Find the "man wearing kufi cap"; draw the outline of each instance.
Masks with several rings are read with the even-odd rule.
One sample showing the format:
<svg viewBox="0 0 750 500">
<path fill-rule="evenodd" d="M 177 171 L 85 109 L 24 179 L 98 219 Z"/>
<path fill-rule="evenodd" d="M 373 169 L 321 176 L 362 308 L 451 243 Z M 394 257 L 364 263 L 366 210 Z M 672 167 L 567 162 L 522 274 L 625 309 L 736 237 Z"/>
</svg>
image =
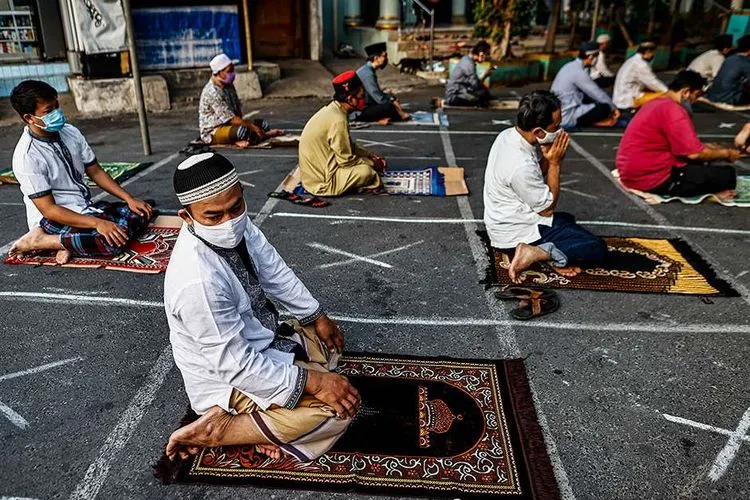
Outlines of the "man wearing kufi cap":
<svg viewBox="0 0 750 500">
<path fill-rule="evenodd" d="M 179 165 L 174 175 L 174 187 L 182 208 L 178 213 L 184 222 L 173 251 L 165 277 L 164 301 L 175 362 L 181 372 L 191 407 L 201 418 L 173 432 L 167 446 L 167 456 L 171 459 L 197 453 L 202 446 L 247 445 L 275 460 L 283 454 L 302 462 L 313 460 L 327 451 L 345 431 L 359 406 L 359 394 L 347 379 L 333 372 L 343 347 L 343 337 L 337 325 L 325 315 L 318 302 L 284 261 L 258 228 L 250 222 L 237 173 L 229 160 L 218 154 L 204 153 L 189 157 Z M 269 298 L 280 304 L 296 319 L 281 323 L 275 304 Z"/>
<path fill-rule="evenodd" d="M 600 127 L 610 127 L 615 125 L 620 117 L 620 113 L 609 96 L 593 81 L 588 71 L 592 66 L 599 55 L 599 47 L 597 43 L 592 41 L 583 42 L 578 58 L 565 64 L 557 74 L 551 87 L 551 91 L 560 99 L 562 106 L 562 126 L 566 128 L 600 126 Z"/>
<path fill-rule="evenodd" d="M 598 36 L 596 40 L 599 50 L 599 54 L 594 63 L 590 71 L 590 76 L 600 87 L 605 88 L 611 86 L 614 82 L 615 73 L 614 73 L 607 67 L 606 58 L 611 40 L 610 34 L 605 33 Z"/>
<path fill-rule="evenodd" d="M 726 34 L 715 37 L 714 44 L 714 48 L 705 52 L 694 59 L 690 64 L 687 69 L 698 73 L 710 83 L 714 80 L 726 59 L 733 49 L 733 39 L 732 35 Z"/>
<path fill-rule="evenodd" d="M 283 131 L 276 129 L 271 129 L 266 121 L 261 119 L 249 120 L 243 119 L 242 106 L 233 83 L 236 76 L 234 64 L 226 54 L 222 53 L 214 57 L 209 64 L 213 75 L 204 87 L 200 97 L 199 110 L 199 119 L 200 139 L 207 144 L 233 144 L 243 148 L 258 143 L 267 138 L 282 135 Z"/>
<path fill-rule="evenodd" d="M 745 35 L 737 41 L 737 51 L 732 55 L 726 58 L 707 93 L 707 98 L 712 101 L 733 105 L 745 105 L 750 104 L 750 35 Z"/>
<path fill-rule="evenodd" d="M 392 121 L 405 121 L 410 118 L 409 114 L 404 112 L 395 96 L 387 94 L 380 88 L 375 70 L 384 69 L 388 64 L 388 57 L 386 43 L 382 42 L 366 46 L 365 51 L 369 60 L 361 67 L 356 72 L 365 89 L 366 97 L 366 108 L 355 116 L 358 121 L 369 122 L 378 122 L 386 124 Z"/>
<path fill-rule="evenodd" d="M 332 102 L 322 108 L 307 122 L 300 137 L 299 152 L 299 165 L 302 184 L 307 191 L 317 196 L 338 196 L 348 192 L 363 190 L 377 190 L 382 188 L 382 182 L 378 173 L 383 171 L 387 166 L 385 159 L 358 146 L 351 136 L 349 128 L 349 115 L 355 111 L 361 111 L 365 106 L 365 92 L 361 81 L 354 71 L 348 71 L 333 78 L 334 96 Z"/>
<path fill-rule="evenodd" d="M 650 64 L 656 53 L 656 44 L 650 41 L 640 43 L 636 54 L 625 61 L 619 70 L 615 79 L 613 94 L 613 100 L 617 107 L 621 109 L 639 108 L 645 103 L 662 95 L 668 90 L 667 86 L 654 74 Z"/>
</svg>

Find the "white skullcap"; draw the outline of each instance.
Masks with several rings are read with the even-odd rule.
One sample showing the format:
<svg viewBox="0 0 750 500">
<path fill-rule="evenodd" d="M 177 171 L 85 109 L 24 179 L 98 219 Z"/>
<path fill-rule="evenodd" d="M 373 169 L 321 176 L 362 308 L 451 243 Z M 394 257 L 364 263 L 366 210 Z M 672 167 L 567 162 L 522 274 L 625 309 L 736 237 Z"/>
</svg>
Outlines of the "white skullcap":
<svg viewBox="0 0 750 500">
<path fill-rule="evenodd" d="M 597 43 L 606 43 L 611 41 L 611 38 L 609 34 L 601 34 L 596 38 Z"/>
<path fill-rule="evenodd" d="M 225 54 L 223 53 L 216 56 L 211 60 L 210 65 L 213 75 L 218 73 L 230 65 L 233 61 Z"/>
</svg>

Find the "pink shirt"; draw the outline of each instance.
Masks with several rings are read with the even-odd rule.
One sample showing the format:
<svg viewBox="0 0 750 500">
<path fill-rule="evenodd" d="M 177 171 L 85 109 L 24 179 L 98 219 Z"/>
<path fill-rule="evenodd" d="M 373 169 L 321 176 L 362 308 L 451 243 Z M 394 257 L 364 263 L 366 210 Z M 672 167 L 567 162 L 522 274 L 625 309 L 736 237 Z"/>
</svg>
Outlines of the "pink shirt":
<svg viewBox="0 0 750 500">
<path fill-rule="evenodd" d="M 690 115 L 685 108 L 670 98 L 658 98 L 644 105 L 636 114 L 626 129 L 619 146 L 616 158 L 616 166 L 622 182 L 626 187 L 643 191 L 653 189 L 667 181 L 670 176 L 672 167 L 684 167 L 688 155 L 701 152 L 704 148 L 695 131 Z"/>
</svg>

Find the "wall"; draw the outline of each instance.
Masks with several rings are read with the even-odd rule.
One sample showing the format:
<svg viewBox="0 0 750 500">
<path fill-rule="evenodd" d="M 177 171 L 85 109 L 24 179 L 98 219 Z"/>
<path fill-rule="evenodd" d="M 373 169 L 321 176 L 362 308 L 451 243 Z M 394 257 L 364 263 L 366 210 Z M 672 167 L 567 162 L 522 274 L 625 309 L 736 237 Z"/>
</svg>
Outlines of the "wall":
<svg viewBox="0 0 750 500">
<path fill-rule="evenodd" d="M 70 72 L 70 66 L 66 63 L 56 63 L 52 64 L 33 64 L 11 65 L 0 65 L 0 97 L 5 97 L 9 96 L 13 88 L 22 81 L 28 79 L 36 79 L 44 81 L 53 86 L 58 92 L 63 93 L 69 90 L 66 77 Z"/>
</svg>

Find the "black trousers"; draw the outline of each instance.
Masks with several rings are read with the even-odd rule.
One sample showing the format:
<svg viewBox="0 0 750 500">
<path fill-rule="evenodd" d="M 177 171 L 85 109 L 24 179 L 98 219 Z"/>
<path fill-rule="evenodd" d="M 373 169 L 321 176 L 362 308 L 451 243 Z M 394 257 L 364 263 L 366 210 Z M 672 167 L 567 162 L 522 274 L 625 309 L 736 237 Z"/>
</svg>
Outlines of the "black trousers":
<svg viewBox="0 0 750 500">
<path fill-rule="evenodd" d="M 579 127 L 590 127 L 597 123 L 606 119 L 611 115 L 612 111 L 609 105 L 602 103 L 596 103 L 592 109 L 577 119 L 576 125 Z"/>
<path fill-rule="evenodd" d="M 594 81 L 600 88 L 607 88 L 613 86 L 614 84 L 615 77 L 600 77 L 596 79 L 595 78 Z"/>
<path fill-rule="evenodd" d="M 470 91 L 462 91 L 456 96 L 445 100 L 445 104 L 452 106 L 477 106 L 486 107 L 493 97 L 487 88 L 482 88 L 477 90 L 469 92 Z"/>
<path fill-rule="evenodd" d="M 673 167 L 669 179 L 650 191 L 656 194 L 666 196 L 689 197 L 715 193 L 735 189 L 736 185 L 736 173 L 734 167 L 730 165 L 713 165 L 701 162 L 688 163 L 685 167 Z"/>
<path fill-rule="evenodd" d="M 378 104 L 373 104 L 366 107 L 359 115 L 356 119 L 357 121 L 368 122 L 374 122 L 382 119 L 389 118 L 393 121 L 400 121 L 401 118 L 393 103 Z"/>
</svg>

